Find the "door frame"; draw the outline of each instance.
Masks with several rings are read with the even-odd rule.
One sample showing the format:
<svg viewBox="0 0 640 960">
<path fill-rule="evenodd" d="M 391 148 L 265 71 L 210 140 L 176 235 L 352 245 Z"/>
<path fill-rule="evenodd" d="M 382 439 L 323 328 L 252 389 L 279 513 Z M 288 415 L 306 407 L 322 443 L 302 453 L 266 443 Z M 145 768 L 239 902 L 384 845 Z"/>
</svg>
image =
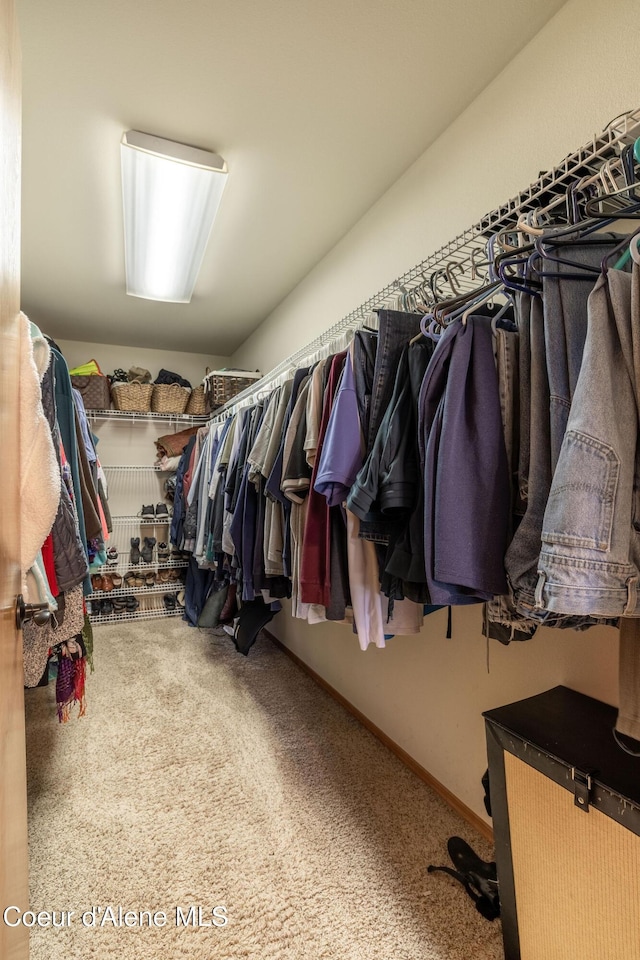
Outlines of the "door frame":
<svg viewBox="0 0 640 960">
<path fill-rule="evenodd" d="M 28 960 L 28 930 L 23 926 L 9 927 L 3 918 L 6 907 L 15 906 L 23 911 L 28 909 L 28 856 L 26 759 L 22 645 L 22 634 L 16 629 L 15 614 L 16 596 L 20 589 L 20 438 L 19 429 L 20 305 L 21 108 L 21 54 L 14 0 L 0 0 L 0 200 L 0 475 L 4 479 L 0 510 L 0 957 L 4 960 Z"/>
</svg>

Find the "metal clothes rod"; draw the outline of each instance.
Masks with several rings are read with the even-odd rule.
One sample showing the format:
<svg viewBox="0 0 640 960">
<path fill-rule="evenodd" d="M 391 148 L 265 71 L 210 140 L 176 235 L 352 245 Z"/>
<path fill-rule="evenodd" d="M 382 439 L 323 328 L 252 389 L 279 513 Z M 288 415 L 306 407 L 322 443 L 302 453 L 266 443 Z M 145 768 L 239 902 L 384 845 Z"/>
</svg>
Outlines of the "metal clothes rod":
<svg viewBox="0 0 640 960">
<path fill-rule="evenodd" d="M 520 216 L 563 199 L 570 184 L 582 178 L 596 176 L 605 166 L 620 161 L 620 148 L 640 137 L 640 107 L 616 118 L 599 134 L 595 134 L 591 140 L 510 200 L 488 213 L 479 221 L 448 242 L 401 276 L 388 284 L 324 332 L 282 361 L 254 384 L 244 390 L 218 410 L 211 419 L 215 422 L 222 420 L 246 401 L 262 392 L 282 375 L 302 365 L 304 361 L 363 321 L 367 314 L 425 283 L 427 276 L 441 270 L 453 290 L 456 285 L 459 293 L 477 286 L 477 264 L 479 255 L 484 255 L 488 238 L 500 231 L 514 229 Z M 455 280 L 450 281 L 455 269 Z"/>
</svg>

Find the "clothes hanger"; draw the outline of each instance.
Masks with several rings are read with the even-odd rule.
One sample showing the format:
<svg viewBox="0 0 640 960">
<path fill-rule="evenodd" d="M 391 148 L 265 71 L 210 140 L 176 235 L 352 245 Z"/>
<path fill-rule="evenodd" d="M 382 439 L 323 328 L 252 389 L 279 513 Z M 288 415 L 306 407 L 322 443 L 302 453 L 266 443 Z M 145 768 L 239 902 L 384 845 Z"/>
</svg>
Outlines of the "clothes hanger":
<svg viewBox="0 0 640 960">
<path fill-rule="evenodd" d="M 628 236 L 603 258 L 601 265 L 601 269 L 603 274 L 607 273 L 611 266 L 610 261 L 621 252 L 625 255 L 618 258 L 613 266 L 614 269 L 622 269 L 628 261 L 631 256 L 635 261 L 636 257 L 632 249 L 632 245 L 635 245 L 637 251 L 637 241 L 640 236 L 640 228 L 636 229 L 629 238 Z M 640 263 L 640 259 L 636 262 Z"/>
<path fill-rule="evenodd" d="M 535 273 L 538 277 L 557 276 L 557 272 L 541 271 L 537 263 L 538 258 L 551 262 L 577 268 L 575 274 L 563 273 L 563 277 L 575 279 L 589 279 L 599 274 L 600 270 L 564 257 L 554 256 L 546 247 L 551 246 L 570 246 L 578 242 L 585 245 L 606 243 L 608 239 L 601 236 L 588 240 L 589 234 L 602 229 L 603 224 L 602 219 L 581 220 L 578 198 L 579 193 L 585 192 L 587 188 L 595 189 L 595 185 L 598 181 L 606 190 L 610 187 L 617 189 L 616 173 L 624 172 L 627 181 L 631 178 L 635 181 L 633 163 L 629 164 L 627 151 L 624 158 L 611 158 L 596 172 L 586 176 L 568 186 L 564 199 L 568 222 L 566 226 L 540 225 L 542 216 L 548 216 L 551 209 L 559 204 L 559 200 L 535 214 L 536 226 L 521 218 L 518 224 L 520 229 L 534 236 L 534 251 L 529 258 L 528 271 Z M 618 242 L 611 239 L 612 244 Z"/>
<path fill-rule="evenodd" d="M 452 291 L 455 295 L 459 294 L 462 289 L 459 284 L 455 279 L 453 275 L 454 269 L 458 270 L 461 275 L 464 276 L 465 272 L 462 264 L 453 260 L 452 262 L 446 264 L 445 269 L 447 280 Z"/>
<path fill-rule="evenodd" d="M 638 241 L 640 238 L 640 233 L 637 233 L 632 236 L 629 246 L 630 255 L 634 262 L 640 265 L 640 250 L 638 246 Z"/>
<path fill-rule="evenodd" d="M 370 310 L 365 317 L 361 310 L 360 315 L 361 319 L 358 325 L 358 329 L 377 335 L 379 331 L 377 326 L 378 322 L 378 313 L 374 310 Z"/>
<path fill-rule="evenodd" d="M 493 282 L 439 304 L 435 309 L 434 318 L 442 328 L 449 325 L 471 307 L 473 309 L 482 302 L 487 302 L 494 297 L 496 292 L 502 285 L 500 281 Z"/>
<path fill-rule="evenodd" d="M 537 230 L 535 211 L 530 211 L 519 216 L 516 226 L 516 238 L 519 244 L 515 246 L 502 238 L 508 233 L 514 233 L 513 228 L 509 231 L 503 231 L 496 236 L 495 243 L 501 246 L 503 252 L 495 256 L 489 273 L 500 281 L 505 289 L 526 294 L 530 296 L 538 296 L 542 285 L 531 279 L 527 272 L 529 254 L 533 249 L 533 243 L 526 239 L 525 231 L 518 228 L 523 224 L 530 228 Z M 515 277 L 510 271 L 515 269 Z"/>
<path fill-rule="evenodd" d="M 436 319 L 434 310 L 439 302 L 439 291 L 437 285 L 437 280 L 444 272 L 442 268 L 438 268 L 427 278 L 424 273 L 421 274 L 423 282 L 422 287 L 426 295 L 424 298 L 430 302 L 426 307 L 420 322 L 420 332 L 409 341 L 409 346 L 417 342 L 423 337 L 436 341 L 439 336 L 436 326 L 431 325 Z"/>
<path fill-rule="evenodd" d="M 502 287 L 501 282 L 498 282 L 493 285 L 493 289 L 487 292 L 487 294 L 469 306 L 461 315 L 461 322 L 463 327 L 466 327 L 469 317 L 480 308 L 483 304 L 491 302 L 495 295 Z"/>
</svg>

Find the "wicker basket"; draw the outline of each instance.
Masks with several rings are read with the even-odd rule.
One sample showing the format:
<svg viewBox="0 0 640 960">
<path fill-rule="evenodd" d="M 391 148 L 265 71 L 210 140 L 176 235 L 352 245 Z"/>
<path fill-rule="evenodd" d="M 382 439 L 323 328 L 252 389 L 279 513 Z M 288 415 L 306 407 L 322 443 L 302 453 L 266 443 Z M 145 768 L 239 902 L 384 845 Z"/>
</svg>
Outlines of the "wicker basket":
<svg viewBox="0 0 640 960">
<path fill-rule="evenodd" d="M 137 382 L 128 383 L 124 382 L 116 382 L 111 385 L 111 396 L 115 410 L 135 412 L 148 412 L 151 408 L 151 401 L 154 388 L 152 384 L 144 384 Z"/>
<path fill-rule="evenodd" d="M 190 388 L 180 386 L 179 384 L 152 384 L 153 390 L 151 401 L 151 410 L 155 412 L 169 414 L 182 414 L 187 406 L 191 392 Z"/>
<path fill-rule="evenodd" d="M 243 371 L 214 371 L 205 378 L 205 388 L 209 391 L 211 410 L 221 406 L 233 399 L 238 393 L 251 386 L 262 376 L 259 372 L 251 373 Z"/>
<path fill-rule="evenodd" d="M 205 390 L 204 385 L 192 389 L 186 409 L 185 413 L 195 416 L 204 416 L 210 412 L 209 394 Z"/>
</svg>

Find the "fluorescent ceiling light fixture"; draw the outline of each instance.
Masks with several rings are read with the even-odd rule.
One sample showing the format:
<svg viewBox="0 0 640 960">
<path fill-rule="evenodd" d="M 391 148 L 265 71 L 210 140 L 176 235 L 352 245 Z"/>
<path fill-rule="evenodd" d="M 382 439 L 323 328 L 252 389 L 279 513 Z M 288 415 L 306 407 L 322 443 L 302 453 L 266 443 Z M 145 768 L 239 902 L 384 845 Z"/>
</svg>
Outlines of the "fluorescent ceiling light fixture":
<svg viewBox="0 0 640 960">
<path fill-rule="evenodd" d="M 148 299 L 186 303 L 190 302 L 211 230 L 227 179 L 227 168 L 224 159 L 213 153 L 136 131 L 128 131 L 122 136 L 121 154 L 124 218 L 126 285 L 127 294 Z"/>
</svg>

